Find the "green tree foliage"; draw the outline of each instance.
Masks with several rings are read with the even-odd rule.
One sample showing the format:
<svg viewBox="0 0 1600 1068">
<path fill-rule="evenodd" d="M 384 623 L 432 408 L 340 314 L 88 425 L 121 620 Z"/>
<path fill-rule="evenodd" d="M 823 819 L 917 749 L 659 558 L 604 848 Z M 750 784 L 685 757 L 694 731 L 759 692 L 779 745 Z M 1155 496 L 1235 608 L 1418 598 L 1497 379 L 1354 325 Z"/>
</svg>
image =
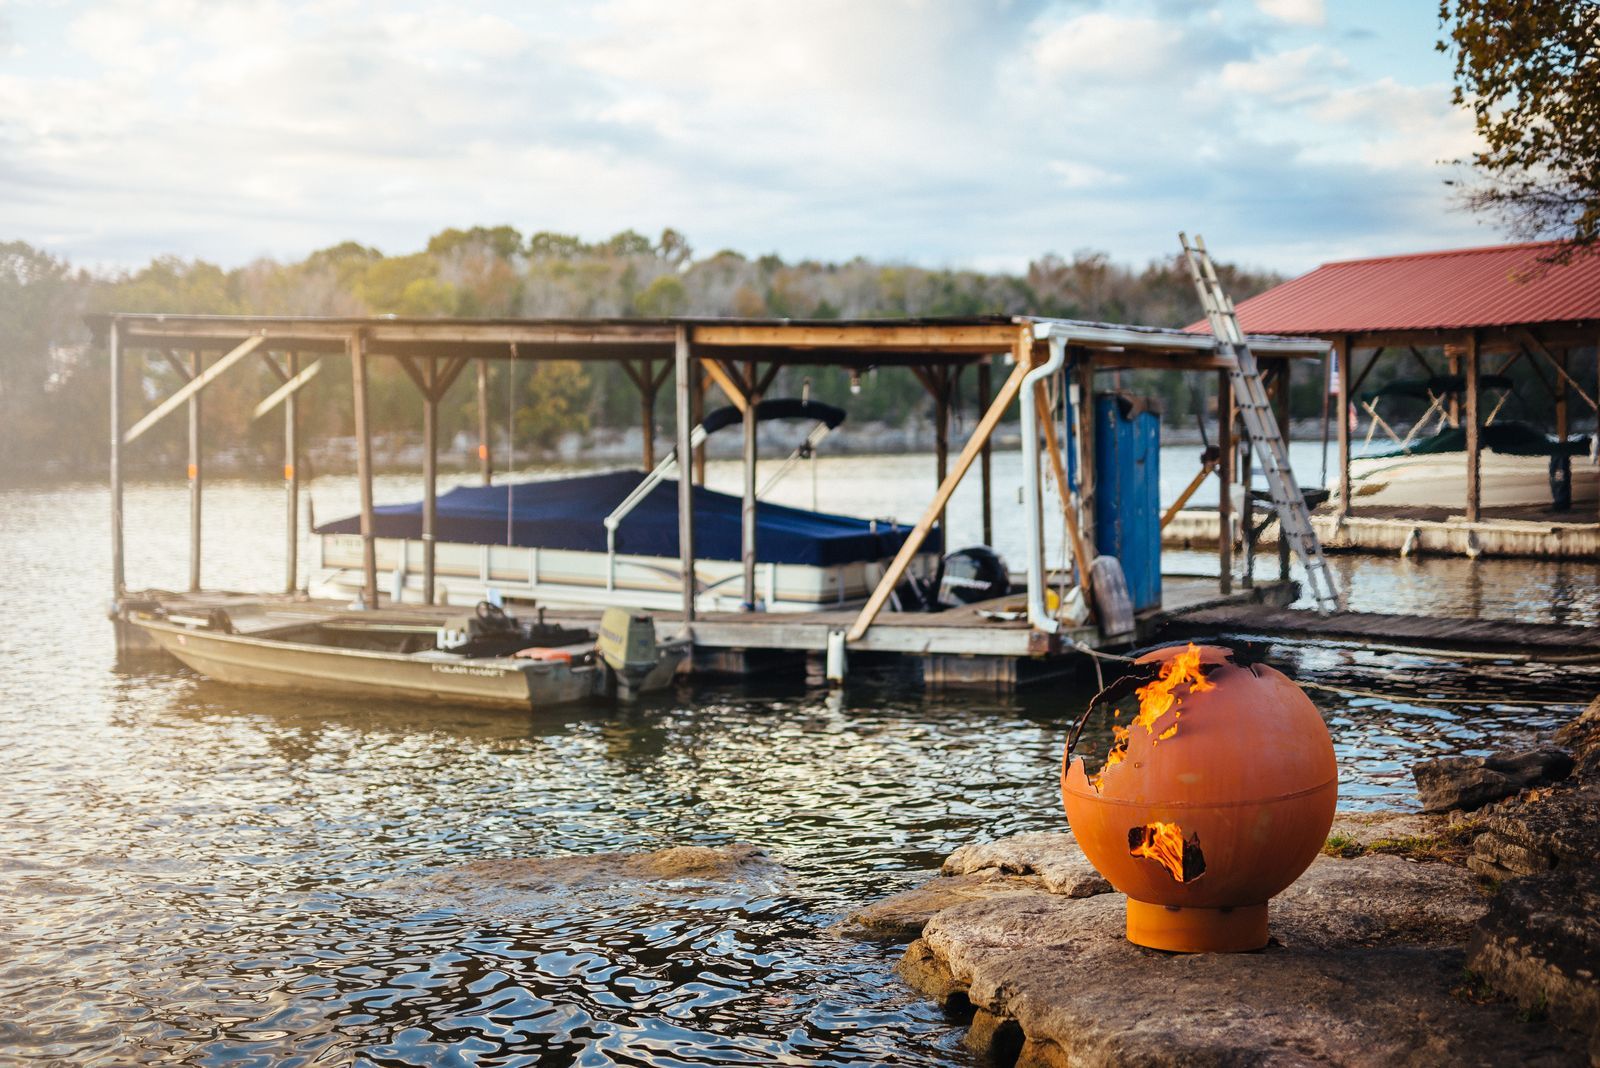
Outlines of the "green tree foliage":
<svg viewBox="0 0 1600 1068">
<path fill-rule="evenodd" d="M 1600 247 L 1600 4 L 1592 0 L 1441 0 L 1439 14 L 1448 36 L 1437 48 L 1455 55 L 1455 103 L 1469 107 L 1485 147 L 1470 158 L 1480 177 L 1464 189 L 1467 206 L 1499 216 L 1518 237 L 1554 237 L 1571 242 L 1558 258 L 1565 261 L 1575 251 Z"/>
<path fill-rule="evenodd" d="M 0 458 L 43 456 L 78 470 L 97 471 L 105 450 L 105 352 L 90 341 L 83 313 L 113 311 L 344 316 L 587 317 L 774 317 L 830 319 L 1035 314 L 1181 327 L 1201 316 L 1187 273 L 1175 259 L 1131 270 L 1094 251 L 1042 256 L 1020 274 L 943 270 L 866 261 L 788 263 L 774 253 L 753 259 L 727 249 L 696 260 L 685 236 L 669 228 L 653 241 L 630 229 L 598 242 L 542 230 L 525 238 L 512 226 L 452 228 L 431 237 L 423 251 L 393 256 L 351 241 L 320 249 L 295 264 L 260 260 L 232 269 L 166 256 L 127 273 L 91 275 L 22 243 L 0 245 Z M 634 426 L 639 418 L 638 390 L 617 362 L 578 366 L 550 363 L 492 370 L 489 396 L 500 434 L 512 379 L 519 434 L 546 445 L 568 431 Z M 933 402 L 912 374 L 869 371 L 854 394 L 848 372 L 826 368 L 786 369 L 772 389 L 797 393 L 808 379 L 817 398 L 846 406 L 855 421 L 931 418 Z M 276 464 L 281 432 L 275 420 L 252 421 L 250 408 L 278 383 L 263 364 L 248 360 L 206 390 L 207 439 L 260 458 L 264 470 Z M 414 385 L 392 361 L 375 360 L 368 393 L 376 433 L 414 435 L 420 431 L 421 403 Z M 341 370 L 321 375 L 301 411 L 305 438 L 310 442 L 350 434 L 350 377 Z M 167 359 L 139 357 L 129 362 L 128 411 L 140 414 L 184 380 Z M 132 462 L 181 467 L 185 450 L 181 419 L 155 428 L 130 455 Z M 476 427 L 475 374 L 463 374 L 441 407 L 444 438 Z M 1152 374 L 1130 376 L 1124 385 L 1163 393 L 1172 412 L 1187 412 L 1187 386 Z M 1278 279 L 1222 266 L 1224 282 L 1240 300 Z M 973 404 L 971 375 L 959 387 L 966 408 Z M 15 464 L 5 462 L 0 478 L 16 476 Z"/>
<path fill-rule="evenodd" d="M 573 431 L 587 431 L 592 426 L 588 407 L 591 382 L 582 364 L 571 359 L 538 362 L 529 376 L 523 391 L 526 401 L 518 410 L 516 420 L 520 437 L 543 448 L 551 448 L 563 434 Z"/>
</svg>

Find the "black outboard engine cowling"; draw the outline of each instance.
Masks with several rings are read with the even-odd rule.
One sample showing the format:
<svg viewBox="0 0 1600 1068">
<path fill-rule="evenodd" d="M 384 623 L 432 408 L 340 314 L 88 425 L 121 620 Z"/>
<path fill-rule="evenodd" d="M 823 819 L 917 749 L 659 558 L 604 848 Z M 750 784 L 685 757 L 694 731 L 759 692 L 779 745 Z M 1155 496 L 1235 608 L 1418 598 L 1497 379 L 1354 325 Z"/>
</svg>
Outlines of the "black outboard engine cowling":
<svg viewBox="0 0 1600 1068">
<path fill-rule="evenodd" d="M 941 608 L 948 608 L 1006 596 L 1011 592 L 1008 570 L 1002 557 L 990 547 L 981 545 L 964 548 L 946 555 L 941 561 L 935 584 L 937 605 Z"/>
</svg>

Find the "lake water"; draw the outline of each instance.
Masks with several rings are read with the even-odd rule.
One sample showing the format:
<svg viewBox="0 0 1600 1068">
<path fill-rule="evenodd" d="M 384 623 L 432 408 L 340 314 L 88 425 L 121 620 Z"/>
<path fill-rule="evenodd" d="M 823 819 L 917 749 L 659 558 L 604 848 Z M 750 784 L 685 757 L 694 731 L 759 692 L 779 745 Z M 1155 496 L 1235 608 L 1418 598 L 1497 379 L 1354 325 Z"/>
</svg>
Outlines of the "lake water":
<svg viewBox="0 0 1600 1068">
<path fill-rule="evenodd" d="M 118 667 L 104 613 L 108 600 L 107 498 L 103 486 L 0 491 L 0 777 L 0 1058 L 74 1062 L 518 1064 L 968 1063 L 956 1031 L 894 978 L 898 947 L 850 941 L 827 930 L 848 909 L 924 879 L 947 852 L 972 839 L 1065 827 L 1055 787 L 1065 726 L 1089 695 L 1089 684 L 1008 698 L 923 696 L 903 674 L 861 675 L 839 696 L 789 682 L 693 686 L 624 710 L 582 708 L 533 716 L 285 697 L 219 686 L 172 668 Z M 1273 655 L 1304 677 L 1387 692 L 1475 694 L 1468 706 L 1318 695 L 1341 760 L 1343 805 L 1409 808 L 1409 762 L 1419 755 L 1479 750 L 1534 738 L 1600 687 L 1586 672 L 1453 665 L 1348 649 L 1283 645 Z M 619 904 L 558 903 L 512 916 L 415 894 L 418 879 L 468 860 L 739 842 L 764 845 L 786 872 L 778 890 Z M 1357 608 L 1588 623 L 1600 620 L 1600 569 L 1592 564 L 1335 559 Z M 205 581 L 212 587 L 271 589 L 282 583 L 279 486 L 219 481 L 207 488 Z M 825 508 L 911 519 L 933 486 L 931 457 L 830 459 L 818 471 Z M 179 482 L 130 486 L 127 498 L 130 585 L 176 587 L 185 583 L 186 495 Z M 996 518 L 1001 550 L 1020 556 L 1015 458 L 996 457 Z M 319 518 L 354 508 L 354 481 L 325 477 L 311 488 Z M 952 542 L 977 540 L 976 498 L 969 488 L 951 506 Z M 1186 482 L 1196 448 L 1166 449 L 1168 495 Z M 809 504 L 810 478 L 803 468 L 781 487 L 780 499 Z M 414 497 L 416 479 L 383 478 L 381 500 Z M 732 489 L 736 469 L 714 463 L 712 484 Z M 1177 566 L 1204 571 L 1212 557 L 1180 553 Z"/>
</svg>

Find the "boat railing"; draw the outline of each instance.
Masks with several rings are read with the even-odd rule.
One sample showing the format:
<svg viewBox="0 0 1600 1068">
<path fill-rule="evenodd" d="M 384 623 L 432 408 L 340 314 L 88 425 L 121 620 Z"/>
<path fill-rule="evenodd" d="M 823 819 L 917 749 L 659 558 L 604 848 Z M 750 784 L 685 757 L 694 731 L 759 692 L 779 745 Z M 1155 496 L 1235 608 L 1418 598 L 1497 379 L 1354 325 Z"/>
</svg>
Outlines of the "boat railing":
<svg viewBox="0 0 1600 1068">
<path fill-rule="evenodd" d="M 756 421 L 792 418 L 815 418 L 819 423 L 808 435 L 803 444 L 794 451 L 761 491 L 764 495 L 800 457 L 814 451 L 817 444 L 844 421 L 845 414 L 842 409 L 807 399 L 765 400 L 756 405 Z M 607 570 L 606 587 L 608 591 L 616 589 L 616 533 L 622 521 L 659 485 L 663 482 L 679 462 L 675 447 L 604 519 L 607 545 Z M 714 431 L 742 422 L 745 413 L 730 406 L 713 412 L 691 431 L 689 442 L 691 449 L 700 447 Z"/>
</svg>

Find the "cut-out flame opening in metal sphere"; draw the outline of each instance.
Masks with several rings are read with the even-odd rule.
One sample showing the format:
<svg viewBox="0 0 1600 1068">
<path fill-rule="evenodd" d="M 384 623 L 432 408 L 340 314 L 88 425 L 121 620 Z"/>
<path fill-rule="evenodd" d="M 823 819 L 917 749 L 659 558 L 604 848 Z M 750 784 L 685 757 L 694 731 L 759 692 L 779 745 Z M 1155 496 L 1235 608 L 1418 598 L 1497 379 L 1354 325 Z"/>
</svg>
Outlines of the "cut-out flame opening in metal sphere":
<svg viewBox="0 0 1600 1068">
<path fill-rule="evenodd" d="M 1130 941 L 1155 948 L 1180 951 L 1238 951 L 1262 948 L 1268 940 L 1267 901 L 1292 883 L 1314 859 L 1326 838 L 1337 801 L 1337 769 L 1330 737 L 1318 711 L 1298 685 L 1268 665 L 1237 665 L 1228 649 L 1190 644 L 1158 650 L 1138 659 L 1134 669 L 1149 677 L 1136 691 L 1140 708 L 1127 727 L 1114 726 L 1114 741 L 1104 765 L 1092 778 L 1070 752 L 1062 770 L 1062 795 L 1072 829 L 1090 861 L 1128 900 L 1127 930 Z"/>
</svg>

